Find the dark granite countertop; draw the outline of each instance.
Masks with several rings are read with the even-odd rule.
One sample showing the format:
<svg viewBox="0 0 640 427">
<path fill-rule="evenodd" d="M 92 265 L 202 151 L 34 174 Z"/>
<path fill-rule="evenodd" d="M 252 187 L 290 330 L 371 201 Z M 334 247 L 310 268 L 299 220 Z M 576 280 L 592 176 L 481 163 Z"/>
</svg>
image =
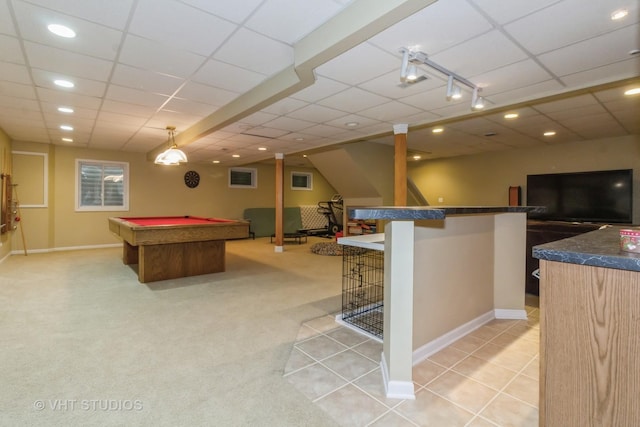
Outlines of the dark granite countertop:
<svg viewBox="0 0 640 427">
<path fill-rule="evenodd" d="M 619 230 L 628 227 L 615 226 L 582 234 L 569 238 L 533 247 L 533 257 L 543 260 L 555 261 L 568 263 L 635 271 L 640 271 L 640 254 L 622 251 L 620 247 L 620 237 Z"/>
<path fill-rule="evenodd" d="M 348 207 L 348 217 L 354 219 L 408 220 L 439 219 L 443 219 L 449 215 L 467 215 L 474 214 L 532 212 L 542 212 L 547 208 L 534 206 L 450 206 L 428 207 L 408 207 L 386 206 L 379 206 L 375 207 Z"/>
</svg>

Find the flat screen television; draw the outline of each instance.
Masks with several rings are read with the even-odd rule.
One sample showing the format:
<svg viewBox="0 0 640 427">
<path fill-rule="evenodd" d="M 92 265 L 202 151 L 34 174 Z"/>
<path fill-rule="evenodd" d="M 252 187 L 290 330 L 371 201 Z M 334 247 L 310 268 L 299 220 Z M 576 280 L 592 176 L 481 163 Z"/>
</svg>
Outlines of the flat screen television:
<svg viewBox="0 0 640 427">
<path fill-rule="evenodd" d="M 633 170 L 629 169 L 613 170 L 531 175 L 527 175 L 527 206 L 543 206 L 547 208 L 546 212 L 529 214 L 530 219 L 550 220 L 574 222 L 623 223 L 629 223 L 633 222 L 632 209 L 632 200 Z"/>
</svg>

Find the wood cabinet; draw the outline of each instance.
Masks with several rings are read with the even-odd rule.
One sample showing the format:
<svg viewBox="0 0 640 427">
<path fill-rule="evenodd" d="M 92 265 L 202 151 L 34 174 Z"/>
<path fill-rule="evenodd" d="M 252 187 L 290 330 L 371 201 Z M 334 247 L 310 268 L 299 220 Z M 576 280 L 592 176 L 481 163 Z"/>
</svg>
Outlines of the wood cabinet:
<svg viewBox="0 0 640 427">
<path fill-rule="evenodd" d="M 630 427 L 640 425 L 640 272 L 552 261 L 541 260 L 540 326 L 541 332 L 540 361 L 540 426 L 552 427 L 559 426 L 565 427 L 602 426 Z"/>
</svg>

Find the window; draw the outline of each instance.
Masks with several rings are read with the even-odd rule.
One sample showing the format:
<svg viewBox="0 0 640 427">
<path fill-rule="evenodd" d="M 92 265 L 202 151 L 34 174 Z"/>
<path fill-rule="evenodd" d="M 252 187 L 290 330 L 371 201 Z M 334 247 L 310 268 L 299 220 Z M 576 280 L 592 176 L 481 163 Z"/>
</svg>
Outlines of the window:
<svg viewBox="0 0 640 427">
<path fill-rule="evenodd" d="M 291 190 L 313 190 L 313 173 L 297 172 L 291 172 Z"/>
<path fill-rule="evenodd" d="M 120 162 L 108 162 L 92 160 L 84 160 L 76 159 L 76 211 L 119 211 L 128 210 L 129 203 L 128 196 L 129 179 L 128 174 L 128 163 Z"/>
<path fill-rule="evenodd" d="M 257 188 L 257 169 L 249 168 L 229 168 L 229 187 L 234 188 Z"/>
</svg>

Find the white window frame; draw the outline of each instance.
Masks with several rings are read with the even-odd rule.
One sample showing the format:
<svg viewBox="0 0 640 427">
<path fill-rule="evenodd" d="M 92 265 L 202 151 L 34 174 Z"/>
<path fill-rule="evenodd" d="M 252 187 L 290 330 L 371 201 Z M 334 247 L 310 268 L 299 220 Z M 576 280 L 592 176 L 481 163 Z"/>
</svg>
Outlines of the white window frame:
<svg viewBox="0 0 640 427">
<path fill-rule="evenodd" d="M 293 171 L 291 173 L 291 189 L 294 190 L 310 191 L 313 190 L 313 173 L 309 172 Z M 302 187 L 294 186 L 294 177 L 296 176 L 303 176 L 307 178 L 307 185 L 306 187 Z"/>
<path fill-rule="evenodd" d="M 91 212 L 100 211 L 104 212 L 111 211 L 129 211 L 129 163 L 125 162 L 110 161 L 86 159 L 76 159 L 75 166 L 75 210 L 81 212 Z M 105 166 L 117 166 L 123 168 L 123 174 L 122 178 L 123 182 L 123 201 L 122 205 L 116 206 L 108 206 L 82 205 L 81 198 L 82 193 L 81 188 L 81 165 L 93 165 L 104 169 Z"/>
<path fill-rule="evenodd" d="M 257 182 L 257 175 L 258 171 L 254 168 L 230 167 L 228 174 L 228 184 L 229 188 L 246 188 L 255 189 L 258 187 Z M 233 172 L 237 172 L 250 173 L 251 175 L 251 184 L 247 185 L 237 184 L 232 184 L 231 176 Z"/>
</svg>

